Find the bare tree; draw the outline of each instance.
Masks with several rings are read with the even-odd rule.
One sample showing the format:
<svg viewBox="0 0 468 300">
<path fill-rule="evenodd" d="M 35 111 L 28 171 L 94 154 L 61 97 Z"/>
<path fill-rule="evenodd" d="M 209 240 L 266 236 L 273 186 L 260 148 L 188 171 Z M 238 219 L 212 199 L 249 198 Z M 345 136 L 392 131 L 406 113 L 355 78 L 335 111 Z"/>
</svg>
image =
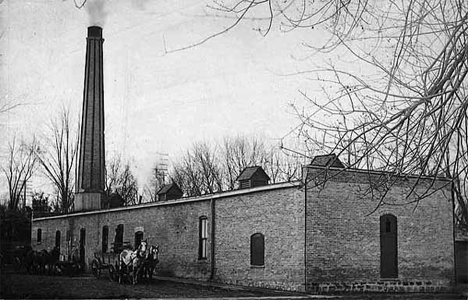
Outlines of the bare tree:
<svg viewBox="0 0 468 300">
<path fill-rule="evenodd" d="M 71 128 L 70 114 L 67 109 L 62 108 L 61 113 L 57 119 L 51 123 L 50 130 L 51 134 L 44 137 L 44 141 L 40 151 L 36 152 L 38 160 L 44 173 L 56 189 L 58 197 L 57 201 L 58 211 L 66 213 L 72 210 L 74 199 L 74 170 L 75 162 L 78 146 L 77 139 L 78 141 L 77 131 Z"/>
<path fill-rule="evenodd" d="M 138 193 L 138 183 L 131 170 L 130 161 L 123 162 L 120 156 L 117 155 L 107 160 L 106 169 L 106 192 L 109 197 L 112 193 L 116 193 L 122 197 L 124 201 L 125 206 L 140 204 L 142 200 Z"/>
<path fill-rule="evenodd" d="M 267 35 L 277 25 L 284 32 L 306 28 L 326 37 L 324 44 L 305 43 L 306 49 L 333 57 L 333 63 L 320 62 L 317 68 L 306 67 L 294 75 L 301 74 L 322 83 L 323 89 L 319 97 L 303 91 L 302 95 L 312 105 L 307 109 L 296 108 L 301 122 L 298 128 L 301 139 L 306 140 L 306 149 L 328 153 L 333 152 L 346 158 L 348 167 L 383 170 L 395 174 L 411 174 L 420 176 L 405 203 L 419 202 L 432 192 L 434 186 L 430 184 L 425 192 L 416 194 L 416 187 L 424 176 L 434 178 L 442 175 L 452 179 L 459 221 L 468 227 L 467 202 L 468 101 L 466 90 L 466 79 L 468 72 L 468 2 L 461 0 L 380 1 L 374 0 L 343 1 L 339 0 L 313 1 L 245 0 L 215 1 L 212 9 L 226 17 L 233 17 L 231 25 L 193 45 L 169 51 L 176 51 L 199 45 L 234 28 L 242 21 L 252 21 L 262 35 Z M 352 64 L 340 61 L 338 57 L 346 57 Z M 379 199 L 379 205 L 386 202 L 384 197 Z"/>
<path fill-rule="evenodd" d="M 304 162 L 303 157 L 296 154 L 287 153 L 281 150 L 281 148 L 275 145 L 268 145 L 265 140 L 257 136 L 245 136 L 239 135 L 235 137 L 228 137 L 224 138 L 221 151 L 223 174 L 225 178 L 225 184 L 228 190 L 233 190 L 236 186 L 236 179 L 245 167 L 250 166 L 261 166 L 267 173 L 270 177 L 272 183 L 285 182 L 299 179 L 301 167 Z"/>
<path fill-rule="evenodd" d="M 193 158 L 188 151 L 180 160 L 173 163 L 173 169 L 170 174 L 171 180 L 175 182 L 179 186 L 186 196 L 197 196 L 202 195 L 201 184 L 200 186 L 201 177 L 196 168 L 195 163 Z"/>
<path fill-rule="evenodd" d="M 128 161 L 124 166 L 120 178 L 119 183 L 117 186 L 116 192 L 124 199 L 124 205 L 132 205 L 141 204 L 142 199 L 138 193 L 138 185 L 137 181 L 132 172 Z"/>
<path fill-rule="evenodd" d="M 270 150 L 268 154 L 267 159 L 263 166 L 270 177 L 272 183 L 284 182 L 288 182 L 296 180 L 300 180 L 302 175 L 301 172 L 302 166 L 310 162 L 305 160 L 303 156 L 298 155 L 294 153 L 290 153 L 283 151 L 279 151 L 282 149 L 277 149 L 273 148 L 275 149 Z"/>
<path fill-rule="evenodd" d="M 149 198 L 151 202 L 157 201 L 157 194 L 156 194 L 166 183 L 167 171 L 156 164 L 151 171 L 151 177 L 150 177 L 148 185 L 145 186 L 145 190 L 144 192 Z"/>
<path fill-rule="evenodd" d="M 227 189 L 232 191 L 236 186 L 236 179 L 242 171 L 245 168 L 249 166 L 264 166 L 267 160 L 267 156 L 268 154 L 266 150 L 264 141 L 256 136 L 245 136 L 239 135 L 234 137 L 225 137 L 223 140 L 221 152 L 223 172 L 226 182 Z"/>
<path fill-rule="evenodd" d="M 221 191 L 223 187 L 222 184 L 221 172 L 217 161 L 216 148 L 210 147 L 210 145 L 205 142 L 200 142 L 194 144 L 182 157 L 180 161 L 173 164 L 173 171 L 171 175 L 172 180 L 189 196 L 196 196 Z"/>
<path fill-rule="evenodd" d="M 173 181 L 177 183 L 187 196 L 195 196 L 229 190 L 234 190 L 237 186 L 236 180 L 240 173 L 248 166 L 261 166 L 269 175 L 273 183 L 295 180 L 300 177 L 301 161 L 285 154 L 277 147 L 268 147 L 264 141 L 257 137 L 237 136 L 232 138 L 228 137 L 224 138 L 221 148 L 215 145 L 210 145 L 206 142 L 200 142 L 196 143 L 178 159 L 173 164 L 173 169 L 170 175 Z"/>
<path fill-rule="evenodd" d="M 222 183 L 221 172 L 216 154 L 216 148 L 212 148 L 206 143 L 196 143 L 193 150 L 194 159 L 197 164 L 198 171 L 201 179 L 202 193 L 213 193 L 218 191 L 222 191 Z"/>
<path fill-rule="evenodd" d="M 8 204 L 8 210 L 17 210 L 20 204 L 20 200 L 25 197 L 26 185 L 36 169 L 37 165 L 37 158 L 35 154 L 37 150 L 37 144 L 35 139 L 30 143 L 23 141 L 18 143 L 15 136 L 9 145 L 8 150 L 8 156 L 6 166 L 2 167 L 4 173 L 7 179 L 9 195 Z"/>
<path fill-rule="evenodd" d="M 12 103 L 4 102 L 4 100 L 3 99 L 0 103 L 0 114 L 5 113 L 21 105 L 20 103 Z"/>
<path fill-rule="evenodd" d="M 120 155 L 115 155 L 111 158 L 106 158 L 106 185 L 105 189 L 107 196 L 109 196 L 116 191 L 118 183 L 120 179 L 120 175 L 122 172 L 122 163 Z"/>
<path fill-rule="evenodd" d="M 56 212 L 61 212 L 61 206 L 59 202 L 57 200 L 53 203 L 49 203 L 49 196 L 47 195 L 42 191 L 34 191 L 34 192 L 31 196 L 32 204 L 32 208 L 35 215 L 36 216 L 40 215 L 42 213 L 48 213 L 53 209 L 55 213 Z"/>
</svg>

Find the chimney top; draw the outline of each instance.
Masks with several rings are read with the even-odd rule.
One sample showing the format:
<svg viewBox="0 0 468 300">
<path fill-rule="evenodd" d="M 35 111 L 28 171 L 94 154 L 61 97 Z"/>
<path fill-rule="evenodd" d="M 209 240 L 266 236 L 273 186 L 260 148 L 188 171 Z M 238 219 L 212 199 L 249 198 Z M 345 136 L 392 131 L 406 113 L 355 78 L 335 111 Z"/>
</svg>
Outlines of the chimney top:
<svg viewBox="0 0 468 300">
<path fill-rule="evenodd" d="M 88 28 L 88 37 L 93 37 L 102 38 L 102 28 L 98 26 L 91 26 L 89 27 Z"/>
</svg>

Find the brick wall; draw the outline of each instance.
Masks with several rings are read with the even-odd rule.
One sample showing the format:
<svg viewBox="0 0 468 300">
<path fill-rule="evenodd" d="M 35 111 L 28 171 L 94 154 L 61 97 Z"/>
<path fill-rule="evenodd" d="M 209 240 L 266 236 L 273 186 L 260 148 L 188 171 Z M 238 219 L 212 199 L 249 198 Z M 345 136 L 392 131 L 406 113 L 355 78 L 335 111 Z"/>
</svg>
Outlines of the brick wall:
<svg viewBox="0 0 468 300">
<path fill-rule="evenodd" d="M 244 194 L 231 199 L 223 199 L 216 202 L 216 240 L 215 244 L 216 262 L 216 271 L 215 278 L 220 281 L 235 284 L 304 291 L 305 287 L 304 268 L 304 228 L 305 224 L 304 213 L 304 192 L 296 185 L 289 188 L 284 188 L 276 190 Z M 265 238 L 265 262 L 264 267 L 251 267 L 250 262 L 250 237 L 255 233 L 262 233 Z"/>
<path fill-rule="evenodd" d="M 405 199 L 415 182 L 415 178 L 393 178 L 394 184 L 386 196 L 386 202 L 379 205 L 379 200 L 370 193 L 370 181 L 374 189 L 374 196 L 379 194 L 378 186 L 383 187 L 385 176 L 350 171 L 342 172 L 334 171 L 327 174 L 328 181 L 323 181 L 325 176 L 320 169 L 310 169 L 308 177 L 306 225 L 307 234 L 306 241 L 307 246 L 306 263 L 307 281 L 308 291 L 334 291 L 341 290 L 410 291 L 404 286 L 421 286 L 422 290 L 415 288 L 411 291 L 424 291 L 428 285 L 427 291 L 434 290 L 433 286 L 448 286 L 453 279 L 453 228 L 452 205 L 449 187 L 446 181 L 437 181 L 432 188 L 430 180 L 421 180 L 416 191 L 420 194 L 429 189 L 433 194 L 421 201 L 405 205 L 400 204 L 416 198 Z M 384 284 L 380 279 L 380 216 L 389 213 L 397 217 L 398 230 L 398 280 Z"/>
<path fill-rule="evenodd" d="M 210 211 L 215 210 L 214 227 L 214 280 L 227 283 L 304 291 L 436 291 L 453 281 L 453 251 L 452 210 L 449 188 L 444 181 L 436 181 L 434 187 L 440 189 L 424 200 L 407 205 L 401 205 L 415 181 L 411 178 L 389 178 L 396 181 L 386 197 L 388 203 L 378 206 L 377 200 L 370 195 L 368 187 L 372 186 L 377 194 L 385 184 L 384 176 L 355 172 L 332 172 L 328 174 L 329 180 L 323 183 L 323 173 L 316 177 L 318 168 L 308 174 L 306 191 L 297 183 L 285 183 L 192 198 L 188 198 L 143 205 L 138 207 L 120 208 L 82 213 L 66 216 L 37 219 L 33 221 L 32 244 L 37 249 L 52 249 L 55 241 L 55 232 L 60 229 L 62 238 L 62 254 L 67 251 L 66 230 L 73 232 L 73 245 L 78 246 L 80 228 L 86 228 L 86 262 L 90 264 L 94 252 L 101 250 L 102 226 L 109 225 L 109 246 L 113 242 L 115 230 L 118 224 L 124 224 L 124 241 L 134 242 L 134 232 L 142 229 L 150 244 L 160 244 L 160 262 L 156 271 L 161 275 L 210 280 L 212 273 L 211 259 L 213 219 Z M 398 223 L 398 279 L 380 281 L 380 216 L 389 213 L 396 215 Z M 250 262 L 250 237 L 255 233 L 262 233 L 265 238 L 265 262 L 263 267 L 251 267 Z M 199 260 L 198 254 L 199 232 L 199 219 L 202 215 L 208 218 L 208 240 L 207 259 Z M 423 180 L 416 191 L 421 194 L 431 182 Z M 37 228 L 42 228 L 43 240 L 39 246 L 36 241 Z"/>
<path fill-rule="evenodd" d="M 199 217 L 205 216 L 211 219 L 208 200 L 170 205 L 146 206 L 136 209 L 116 209 L 105 212 L 77 214 L 73 216 L 35 220 L 33 223 L 32 242 L 33 247 L 37 249 L 53 249 L 55 242 L 55 232 L 60 229 L 62 238 L 61 245 L 61 253 L 67 256 L 67 248 L 66 233 L 69 229 L 73 232 L 72 245 L 79 247 L 79 235 L 81 227 L 86 229 L 86 243 L 85 248 L 87 265 L 89 266 L 93 258 L 93 252 L 101 252 L 102 229 L 106 224 L 109 228 L 109 249 L 114 241 L 115 229 L 118 224 L 124 224 L 124 241 L 129 241 L 133 245 L 135 231 L 144 230 L 144 239 L 148 238 L 149 245 L 160 245 L 160 263 L 157 267 L 158 273 L 162 275 L 203 279 L 209 278 L 210 266 L 210 258 L 203 260 L 198 260 L 198 227 Z M 41 244 L 37 244 L 36 233 L 38 228 L 42 228 L 43 239 Z M 210 240 L 208 240 L 208 251 L 210 251 Z"/>
<path fill-rule="evenodd" d="M 212 243 L 211 232 L 212 228 L 211 201 L 215 203 L 214 208 L 216 212 L 215 227 L 215 273 L 214 280 L 242 285 L 250 285 L 293 290 L 304 290 L 304 195 L 297 183 L 277 186 L 267 186 L 195 198 L 190 201 L 183 199 L 163 202 L 137 207 L 110 209 L 105 211 L 87 212 L 67 216 L 37 219 L 33 221 L 32 244 L 36 249 L 53 249 L 55 241 L 55 232 L 60 229 L 62 238 L 61 247 L 63 255 L 67 255 L 66 231 L 70 229 L 73 233 L 72 244 L 78 247 L 80 228 L 86 228 L 86 262 L 89 266 L 93 258 L 93 253 L 101 251 L 102 226 L 109 226 L 109 248 L 114 240 L 115 230 L 118 224 L 124 224 L 124 241 L 134 242 L 134 232 L 143 229 L 145 238 L 149 238 L 149 244 L 160 244 L 160 261 L 156 272 L 161 275 L 207 280 L 211 278 L 211 249 Z M 250 268 L 250 236 L 258 232 L 265 235 L 265 266 L 261 268 Z M 199 232 L 199 220 L 200 216 L 206 216 L 208 223 L 208 240 L 207 259 L 199 260 L 198 254 Z M 42 228 L 42 244 L 37 244 L 36 233 L 38 228 Z"/>
</svg>

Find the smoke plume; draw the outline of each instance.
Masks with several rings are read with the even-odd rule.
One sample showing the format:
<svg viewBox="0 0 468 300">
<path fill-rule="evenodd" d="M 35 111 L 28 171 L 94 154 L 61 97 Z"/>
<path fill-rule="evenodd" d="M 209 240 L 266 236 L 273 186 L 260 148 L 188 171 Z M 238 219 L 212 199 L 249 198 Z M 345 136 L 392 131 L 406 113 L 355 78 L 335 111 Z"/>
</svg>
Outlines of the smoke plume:
<svg viewBox="0 0 468 300">
<path fill-rule="evenodd" d="M 85 7 L 88 14 L 89 20 L 90 25 L 92 26 L 97 25 L 102 27 L 105 23 L 105 18 L 106 20 L 107 13 L 105 9 L 105 0 L 87 0 Z"/>
</svg>

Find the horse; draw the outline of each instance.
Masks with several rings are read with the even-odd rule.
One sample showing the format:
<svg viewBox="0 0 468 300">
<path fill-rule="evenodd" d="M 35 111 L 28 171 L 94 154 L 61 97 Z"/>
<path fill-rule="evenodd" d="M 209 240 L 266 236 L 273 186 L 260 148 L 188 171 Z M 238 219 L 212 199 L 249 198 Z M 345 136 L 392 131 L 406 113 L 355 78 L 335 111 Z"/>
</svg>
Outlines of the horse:
<svg viewBox="0 0 468 300">
<path fill-rule="evenodd" d="M 39 261 L 38 257 L 40 256 L 40 252 L 38 252 L 32 249 L 28 251 L 24 259 L 24 265 L 28 274 L 38 273 L 39 271 Z"/>
<path fill-rule="evenodd" d="M 35 258 L 39 269 L 39 274 L 46 275 L 50 275 L 50 268 L 51 254 L 45 249 L 44 249 L 37 253 L 36 254 Z"/>
<path fill-rule="evenodd" d="M 119 258 L 119 270 L 120 268 L 119 277 L 119 283 L 123 283 L 123 278 L 124 272 L 130 274 L 131 271 L 132 277 L 132 282 L 134 286 L 137 282 L 138 277 L 141 270 L 142 265 L 148 254 L 147 244 L 147 240 L 143 240 L 135 251 L 129 250 L 124 250 L 120 253 Z"/>
<path fill-rule="evenodd" d="M 56 271 L 56 263 L 59 261 L 60 257 L 60 247 L 56 246 L 50 251 L 48 256 L 46 258 L 46 264 L 48 267 L 48 269 L 49 275 L 55 275 Z"/>
<path fill-rule="evenodd" d="M 159 261 L 159 245 L 156 246 L 152 245 L 149 248 L 148 254 L 146 258 L 143 263 L 143 268 L 142 275 L 150 280 L 152 279 L 153 273 L 156 266 Z"/>
<path fill-rule="evenodd" d="M 27 253 L 25 258 L 24 260 L 24 264 L 26 268 L 28 274 L 45 274 L 47 262 L 49 254 L 46 249 L 39 251 L 31 250 Z"/>
</svg>

